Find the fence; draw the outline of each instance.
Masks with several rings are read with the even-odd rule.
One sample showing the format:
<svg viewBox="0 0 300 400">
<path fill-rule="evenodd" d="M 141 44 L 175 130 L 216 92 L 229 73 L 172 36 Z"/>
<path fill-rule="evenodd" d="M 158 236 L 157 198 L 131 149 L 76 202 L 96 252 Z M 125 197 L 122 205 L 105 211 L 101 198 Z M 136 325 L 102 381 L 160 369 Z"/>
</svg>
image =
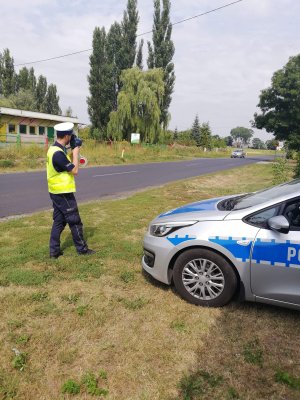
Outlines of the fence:
<svg viewBox="0 0 300 400">
<path fill-rule="evenodd" d="M 44 146 L 48 148 L 49 140 L 47 136 L 45 135 L 36 136 L 32 135 L 24 135 L 17 133 L 19 134 L 4 134 L 0 135 L 0 147 L 5 147 L 13 144 L 16 145 L 22 146 L 23 145 L 30 145 L 35 144 L 40 146 Z"/>
</svg>

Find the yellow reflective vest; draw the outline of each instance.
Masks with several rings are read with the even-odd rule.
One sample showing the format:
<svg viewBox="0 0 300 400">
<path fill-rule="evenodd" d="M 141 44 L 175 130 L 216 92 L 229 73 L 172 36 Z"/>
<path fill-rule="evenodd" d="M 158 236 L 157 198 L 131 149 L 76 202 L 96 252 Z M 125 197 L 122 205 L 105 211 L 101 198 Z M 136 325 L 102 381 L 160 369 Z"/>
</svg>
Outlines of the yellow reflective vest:
<svg viewBox="0 0 300 400">
<path fill-rule="evenodd" d="M 53 165 L 53 156 L 55 152 L 60 151 L 65 152 L 57 146 L 50 146 L 47 153 L 47 173 L 48 189 L 49 193 L 58 194 L 67 193 L 71 193 L 76 192 L 75 178 L 72 174 L 66 171 L 62 172 L 57 172 Z M 69 161 L 71 162 L 70 156 L 66 155 Z"/>
</svg>

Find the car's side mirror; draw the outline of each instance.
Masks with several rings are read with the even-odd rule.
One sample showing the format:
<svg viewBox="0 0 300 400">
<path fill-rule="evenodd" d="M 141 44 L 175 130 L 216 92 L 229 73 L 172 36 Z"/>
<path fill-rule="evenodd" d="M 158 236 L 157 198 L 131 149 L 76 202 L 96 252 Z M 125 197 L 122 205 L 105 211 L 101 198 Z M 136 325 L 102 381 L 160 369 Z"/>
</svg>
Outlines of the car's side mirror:
<svg viewBox="0 0 300 400">
<path fill-rule="evenodd" d="M 282 233 L 286 234 L 289 232 L 290 228 L 290 224 L 288 220 L 284 216 L 280 215 L 281 216 L 276 216 L 272 217 L 267 221 L 268 225 L 272 230 Z"/>
</svg>

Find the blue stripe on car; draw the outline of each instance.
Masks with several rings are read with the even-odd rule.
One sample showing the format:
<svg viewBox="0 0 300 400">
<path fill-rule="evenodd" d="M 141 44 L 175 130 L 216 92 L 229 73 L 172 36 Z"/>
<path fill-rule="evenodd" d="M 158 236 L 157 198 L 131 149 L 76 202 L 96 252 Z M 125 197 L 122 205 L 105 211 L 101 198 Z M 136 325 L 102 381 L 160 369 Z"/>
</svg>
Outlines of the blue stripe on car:
<svg viewBox="0 0 300 400">
<path fill-rule="evenodd" d="M 262 264 L 268 264 L 272 266 L 278 265 L 287 267 L 300 265 L 300 243 L 288 240 L 284 242 L 280 242 L 273 239 L 270 240 L 266 239 L 257 239 L 254 244 L 252 255 L 251 260 L 252 258 L 253 263 Z M 250 254 L 253 240 L 245 238 L 234 238 L 230 237 L 226 238 L 217 236 L 209 238 L 209 241 L 220 245 L 230 251 L 235 258 L 244 262 L 248 261 L 250 258 Z M 242 244 L 243 241 L 249 244 Z"/>
<path fill-rule="evenodd" d="M 166 216 L 183 213 L 193 212 L 204 211 L 216 210 L 217 208 L 217 203 L 221 201 L 223 197 L 222 198 L 212 199 L 198 202 L 189 204 L 170 211 L 164 213 L 159 215 L 159 218 Z"/>
</svg>

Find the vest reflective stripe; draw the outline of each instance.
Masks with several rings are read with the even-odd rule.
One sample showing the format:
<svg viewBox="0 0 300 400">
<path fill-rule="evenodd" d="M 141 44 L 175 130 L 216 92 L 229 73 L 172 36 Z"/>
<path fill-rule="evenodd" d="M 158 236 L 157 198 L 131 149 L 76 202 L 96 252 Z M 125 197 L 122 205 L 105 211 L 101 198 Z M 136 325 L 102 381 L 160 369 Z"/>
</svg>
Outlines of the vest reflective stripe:
<svg viewBox="0 0 300 400">
<path fill-rule="evenodd" d="M 50 146 L 47 153 L 47 171 L 48 191 L 54 194 L 71 193 L 76 192 L 75 177 L 71 174 L 66 171 L 62 172 L 57 172 L 53 166 L 53 156 L 55 152 L 60 151 L 64 152 L 62 149 L 56 146 Z M 71 162 L 70 156 L 66 155 L 69 161 Z"/>
</svg>

